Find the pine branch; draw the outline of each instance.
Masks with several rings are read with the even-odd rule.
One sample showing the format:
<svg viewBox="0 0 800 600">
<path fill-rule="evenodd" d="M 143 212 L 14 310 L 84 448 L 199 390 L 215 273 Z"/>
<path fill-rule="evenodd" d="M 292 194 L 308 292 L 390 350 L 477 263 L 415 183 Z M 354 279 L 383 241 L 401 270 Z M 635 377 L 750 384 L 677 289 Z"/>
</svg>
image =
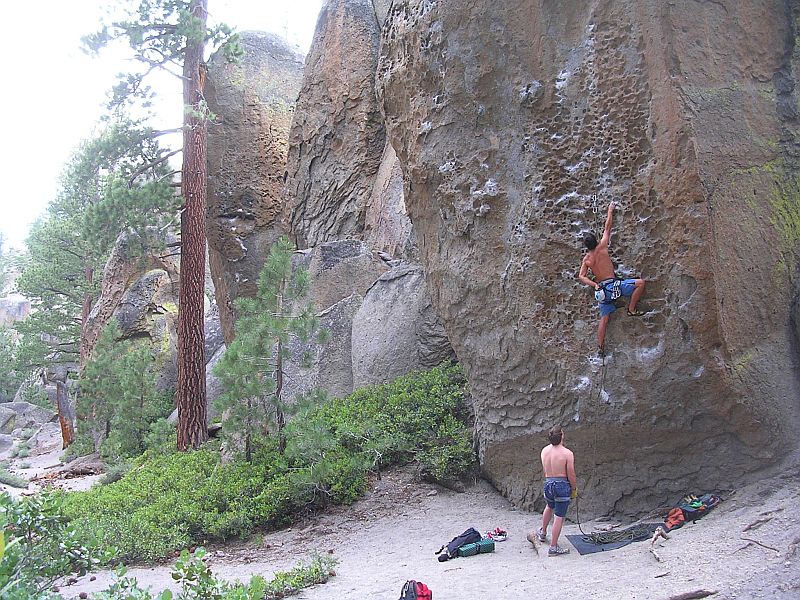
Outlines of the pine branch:
<svg viewBox="0 0 800 600">
<path fill-rule="evenodd" d="M 82 300 L 79 301 L 77 297 L 64 290 L 59 290 L 55 288 L 45 286 L 41 288 L 45 291 L 49 291 L 57 295 L 68 299 L 76 303 L 81 303 Z"/>
<path fill-rule="evenodd" d="M 148 170 L 166 162 L 169 158 L 183 151 L 181 147 L 180 149 L 174 150 L 168 153 L 157 160 L 148 163 L 133 172 L 129 178 L 127 187 L 132 188 L 135 180 L 137 178 Z"/>
<path fill-rule="evenodd" d="M 150 134 L 151 137 L 158 137 L 169 134 L 181 132 L 183 131 L 183 127 L 179 127 L 175 128 L 169 129 L 151 131 Z"/>
</svg>

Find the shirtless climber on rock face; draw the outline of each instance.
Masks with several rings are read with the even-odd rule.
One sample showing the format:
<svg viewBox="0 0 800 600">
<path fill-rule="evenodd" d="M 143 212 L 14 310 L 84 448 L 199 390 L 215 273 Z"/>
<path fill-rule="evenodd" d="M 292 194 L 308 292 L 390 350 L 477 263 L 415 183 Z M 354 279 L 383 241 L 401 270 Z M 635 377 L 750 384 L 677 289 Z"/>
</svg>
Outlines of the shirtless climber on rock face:
<svg viewBox="0 0 800 600">
<path fill-rule="evenodd" d="M 621 296 L 630 297 L 627 312 L 628 316 L 640 316 L 646 313 L 635 310 L 638 302 L 645 290 L 645 281 L 641 279 L 626 279 L 622 280 L 615 277 L 614 268 L 608 250 L 609 241 L 613 219 L 613 214 L 616 204 L 611 202 L 608 208 L 603 235 L 599 243 L 593 233 L 584 234 L 584 244 L 587 249 L 580 268 L 579 277 L 581 282 L 594 288 L 600 312 L 600 319 L 597 336 L 598 349 L 603 353 L 606 329 L 609 317 L 616 309 L 614 301 Z M 596 280 L 589 279 L 588 275 L 590 269 Z"/>
</svg>

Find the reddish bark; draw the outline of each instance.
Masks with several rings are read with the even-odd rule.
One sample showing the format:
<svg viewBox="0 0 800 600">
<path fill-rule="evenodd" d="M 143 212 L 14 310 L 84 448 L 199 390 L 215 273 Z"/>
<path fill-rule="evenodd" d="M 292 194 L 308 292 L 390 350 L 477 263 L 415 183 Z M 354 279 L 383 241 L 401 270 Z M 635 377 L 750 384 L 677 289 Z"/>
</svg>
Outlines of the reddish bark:
<svg viewBox="0 0 800 600">
<path fill-rule="evenodd" d="M 69 402 L 69 397 L 66 384 L 61 381 L 56 381 L 56 399 L 57 409 L 62 438 L 62 448 L 66 448 L 75 440 L 74 419 L 74 415 Z"/>
<path fill-rule="evenodd" d="M 89 357 L 89 344 L 87 339 L 88 329 L 88 322 L 93 302 L 93 297 L 89 291 L 84 296 L 81 317 L 81 325 L 79 347 L 79 369 L 82 372 Z M 84 269 L 84 276 L 90 289 L 93 282 L 93 268 L 87 265 Z"/>
<path fill-rule="evenodd" d="M 183 95 L 184 105 L 191 108 L 184 115 L 182 186 L 184 205 L 181 224 L 181 240 L 182 244 L 179 294 L 177 407 L 178 411 L 177 444 L 179 450 L 198 447 L 208 440 L 205 378 L 204 341 L 204 288 L 206 235 L 205 231 L 207 132 L 203 95 L 204 79 L 203 48 L 204 40 L 188 40 L 184 58 L 183 74 L 184 80 Z M 207 0 L 192 0 L 189 11 L 202 22 L 201 30 L 205 31 L 207 16 Z"/>
</svg>

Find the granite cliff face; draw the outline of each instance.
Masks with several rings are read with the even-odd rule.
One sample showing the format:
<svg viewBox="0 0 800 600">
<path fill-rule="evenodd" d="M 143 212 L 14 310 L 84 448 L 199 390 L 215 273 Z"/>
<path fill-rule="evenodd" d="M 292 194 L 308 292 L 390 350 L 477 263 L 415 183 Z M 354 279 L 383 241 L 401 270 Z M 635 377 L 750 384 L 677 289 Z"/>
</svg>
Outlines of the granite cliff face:
<svg viewBox="0 0 800 600">
<path fill-rule="evenodd" d="M 313 43 L 309 53 L 290 137 L 286 190 L 291 212 L 291 231 L 301 249 L 336 239 L 354 238 L 361 239 L 365 224 L 366 207 L 385 144 L 385 135 L 379 106 L 374 93 L 374 81 L 380 38 L 380 27 L 372 0 L 331 0 L 322 6 Z"/>
<path fill-rule="evenodd" d="M 541 503 L 538 452 L 552 423 L 566 426 L 568 444 L 575 449 L 586 512 L 637 512 L 693 489 L 724 489 L 746 473 L 774 461 L 795 443 L 798 407 L 797 356 L 792 311 L 797 302 L 799 195 L 797 95 L 796 2 L 590 1 L 586 2 L 395 0 L 386 18 L 376 79 L 388 136 L 403 169 L 405 198 L 434 304 L 473 389 L 483 470 L 513 500 L 529 506 Z M 646 277 L 645 318 L 627 318 L 622 310 L 611 316 L 604 362 L 594 347 L 597 316 L 590 290 L 576 281 L 582 232 L 601 230 L 608 201 L 618 200 L 611 250 L 620 275 Z"/>
<path fill-rule="evenodd" d="M 289 131 L 303 70 L 302 58 L 279 37 L 261 32 L 244 32 L 240 35 L 246 52 L 240 64 L 229 64 L 220 53 L 210 61 L 206 95 L 210 108 L 218 117 L 219 123 L 208 128 L 208 202 L 207 213 L 209 261 L 226 342 L 230 342 L 234 335 L 233 301 L 236 297 L 254 295 L 258 274 L 273 242 L 282 234 L 288 233 L 282 190 L 284 183 Z"/>
</svg>

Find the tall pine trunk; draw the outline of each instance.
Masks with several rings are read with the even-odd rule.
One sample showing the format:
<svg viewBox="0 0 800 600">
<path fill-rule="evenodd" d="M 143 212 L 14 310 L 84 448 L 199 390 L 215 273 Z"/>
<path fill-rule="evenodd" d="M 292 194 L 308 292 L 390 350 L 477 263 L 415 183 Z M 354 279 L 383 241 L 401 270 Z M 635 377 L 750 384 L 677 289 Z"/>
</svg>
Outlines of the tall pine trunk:
<svg viewBox="0 0 800 600">
<path fill-rule="evenodd" d="M 89 357 L 89 345 L 87 339 L 88 324 L 93 302 L 93 298 L 91 292 L 87 291 L 84 296 L 82 305 L 81 318 L 81 323 L 79 347 L 79 367 L 81 374 Z M 89 290 L 92 288 L 94 269 L 89 265 L 84 265 L 84 276 Z"/>
<path fill-rule="evenodd" d="M 183 98 L 185 108 L 183 145 L 182 192 L 185 204 L 181 224 L 181 256 L 178 329 L 178 360 L 177 405 L 178 411 L 177 444 L 179 450 L 198 447 L 208 439 L 205 378 L 204 341 L 204 323 L 205 231 L 207 131 L 203 91 L 205 75 L 203 56 L 205 40 L 187 39 L 183 70 L 184 83 Z M 192 0 L 190 10 L 193 16 L 202 21 L 199 31 L 206 32 L 207 0 Z"/>
</svg>

